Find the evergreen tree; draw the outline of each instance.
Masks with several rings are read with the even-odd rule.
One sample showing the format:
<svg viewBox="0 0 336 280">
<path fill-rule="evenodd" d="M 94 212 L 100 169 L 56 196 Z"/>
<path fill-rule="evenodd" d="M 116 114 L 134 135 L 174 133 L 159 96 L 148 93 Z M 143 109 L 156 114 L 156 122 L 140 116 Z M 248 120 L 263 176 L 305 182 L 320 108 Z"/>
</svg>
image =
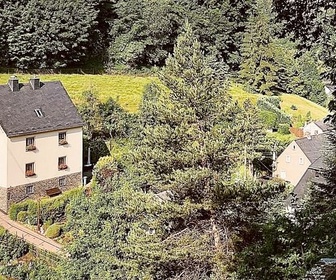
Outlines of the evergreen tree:
<svg viewBox="0 0 336 280">
<path fill-rule="evenodd" d="M 213 61 L 202 54 L 199 41 L 195 41 L 192 30 L 187 25 L 186 30 L 178 39 L 174 55 L 168 58 L 165 69 L 160 77 L 166 87 L 161 87 L 153 85 L 149 87 L 145 97 L 149 102 L 144 102 L 141 118 L 144 129 L 134 156 L 141 183 L 148 192 L 160 193 L 165 191 L 172 192 L 176 205 L 188 205 L 190 213 L 189 220 L 179 231 L 198 232 L 198 236 L 204 236 L 204 230 L 208 230 L 214 247 L 206 249 L 211 255 L 205 268 L 212 268 L 208 272 L 223 278 L 228 275 L 227 266 L 231 264 L 234 245 L 231 238 L 234 234 L 249 235 L 250 211 L 254 211 L 254 218 L 258 220 L 260 213 L 255 201 L 246 201 L 248 194 L 257 190 L 260 186 L 252 187 L 245 183 L 246 177 L 240 177 L 236 167 L 243 165 L 248 153 L 252 160 L 257 145 L 261 142 L 262 128 L 258 124 L 256 114 L 250 103 L 246 103 L 243 109 L 231 99 L 225 89 L 225 78 L 211 66 Z M 176 273 L 188 274 L 187 270 L 175 267 Z M 237 222 L 238 217 L 237 210 L 241 213 L 240 222 Z M 239 152 L 246 146 L 246 153 Z M 193 251 L 199 250 L 191 245 Z"/>
<path fill-rule="evenodd" d="M 270 95 L 278 83 L 277 73 L 278 69 L 278 66 L 274 58 L 274 48 L 276 44 L 274 39 L 275 29 L 273 22 L 272 5 L 272 1 L 268 0 L 258 0 L 254 9 L 255 13 L 249 18 L 242 44 L 242 61 L 240 73 L 241 78 L 245 80 L 251 89 L 259 93 Z"/>
<path fill-rule="evenodd" d="M 224 279 L 231 274 L 235 250 L 240 250 L 254 240 L 258 233 L 256 225 L 264 221 L 273 202 L 274 194 L 278 192 L 278 185 L 268 186 L 249 182 L 246 177 L 240 177 L 237 167 L 243 165 L 248 152 L 252 156 L 262 134 L 252 103 L 246 103 L 243 110 L 225 91 L 225 77 L 211 65 L 215 62 L 201 53 L 200 46 L 188 24 L 186 30 L 178 39 L 174 54 L 169 58 L 160 78 L 165 85 L 150 84 L 144 97 L 140 119 L 143 126 L 135 147 L 124 159 L 116 161 L 111 158 L 104 158 L 96 165 L 95 178 L 96 185 L 90 197 L 78 197 L 69 208 L 68 228 L 72 230 L 74 241 L 69 247 L 70 260 L 64 265 L 63 279 Z M 246 146 L 246 154 L 242 153 L 240 148 Z"/>
<path fill-rule="evenodd" d="M 30 0 L 25 2 L 12 0 L 5 3 L 1 12 L 1 19 L 5 26 L 2 40 L 7 51 L 6 58 L 16 67 L 21 69 L 36 68 L 57 68 L 74 65 L 87 55 L 87 51 L 92 30 L 96 23 L 97 14 L 98 14 L 96 1 L 54 1 L 46 0 L 42 1 Z"/>
<path fill-rule="evenodd" d="M 242 33 L 245 27 L 245 23 L 249 13 L 252 1 L 233 0 L 217 1 L 188 1 L 184 0 L 152 1 L 143 1 L 135 0 L 129 1 L 119 0 L 114 5 L 115 17 L 111 30 L 111 36 L 112 40 L 109 50 L 110 63 L 112 67 L 119 64 L 136 67 L 157 65 L 162 66 L 168 55 L 172 53 L 175 42 L 182 29 L 183 23 L 187 18 L 201 43 L 202 48 L 205 52 L 214 54 L 232 68 L 236 68 L 239 60 L 239 49 Z"/>
</svg>

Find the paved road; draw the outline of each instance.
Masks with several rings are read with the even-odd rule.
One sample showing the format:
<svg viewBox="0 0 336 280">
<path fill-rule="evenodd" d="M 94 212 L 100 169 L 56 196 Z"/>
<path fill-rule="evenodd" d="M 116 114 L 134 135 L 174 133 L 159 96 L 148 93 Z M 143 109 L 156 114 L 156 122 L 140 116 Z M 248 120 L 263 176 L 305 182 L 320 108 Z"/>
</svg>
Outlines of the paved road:
<svg viewBox="0 0 336 280">
<path fill-rule="evenodd" d="M 8 232 L 19 237 L 24 239 L 26 242 L 31 244 L 37 247 L 37 248 L 45 250 L 54 253 L 61 254 L 63 246 L 55 241 L 44 236 L 36 232 L 25 227 L 19 223 L 11 220 L 9 218 L 7 215 L 0 211 L 0 226 L 1 226 L 8 230 Z"/>
</svg>

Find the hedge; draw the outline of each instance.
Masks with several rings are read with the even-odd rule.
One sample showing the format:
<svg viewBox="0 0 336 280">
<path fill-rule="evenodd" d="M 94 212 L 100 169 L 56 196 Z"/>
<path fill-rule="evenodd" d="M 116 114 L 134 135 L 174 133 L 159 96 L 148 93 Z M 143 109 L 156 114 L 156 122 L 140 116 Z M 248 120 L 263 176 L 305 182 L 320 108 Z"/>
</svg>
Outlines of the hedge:
<svg viewBox="0 0 336 280">
<path fill-rule="evenodd" d="M 49 223 L 62 222 L 65 218 L 65 211 L 66 207 L 71 199 L 79 193 L 84 191 L 82 187 L 81 187 L 64 192 L 62 195 L 51 198 L 45 198 L 40 200 L 40 211 L 41 219 L 42 223 L 49 221 Z M 36 225 L 37 223 L 38 201 L 29 199 L 22 202 L 15 204 L 10 205 L 9 214 L 10 219 L 33 225 Z"/>
</svg>

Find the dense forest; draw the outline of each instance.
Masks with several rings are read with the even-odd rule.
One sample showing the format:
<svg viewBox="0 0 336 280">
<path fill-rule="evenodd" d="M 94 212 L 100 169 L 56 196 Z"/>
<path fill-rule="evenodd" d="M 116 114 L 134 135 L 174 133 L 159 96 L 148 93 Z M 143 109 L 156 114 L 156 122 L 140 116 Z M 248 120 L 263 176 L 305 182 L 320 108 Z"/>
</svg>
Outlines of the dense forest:
<svg viewBox="0 0 336 280">
<path fill-rule="evenodd" d="M 147 71 L 158 68 L 158 82 L 153 82 L 146 87 L 138 114 L 127 113 L 112 98 L 105 103 L 98 101 L 91 90 L 84 93 L 86 101 L 79 109 L 84 121 L 84 140 L 95 144 L 100 152 L 107 138 L 121 141 L 126 147 L 120 156 L 106 152 L 94 167 L 92 188 L 80 191 L 63 203 L 58 219 L 65 224 L 67 258 L 53 264 L 39 260 L 26 265 L 0 265 L 0 273 L 19 279 L 151 279 L 159 280 L 300 279 L 321 257 L 335 257 L 336 202 L 335 198 L 336 140 L 336 101 L 329 100 L 329 119 L 334 129 L 330 132 L 324 184 L 310 187 L 308 195 L 301 202 L 293 201 L 293 211 L 287 212 L 283 202 L 291 191 L 286 183 L 278 179 L 258 180 L 250 170 L 255 160 L 261 158 L 264 150 L 272 151 L 273 145 L 266 136 L 265 124 L 258 109 L 272 107 L 280 123 L 288 125 L 290 117 L 280 112 L 277 96 L 286 93 L 296 94 L 323 105 L 328 105 L 323 84 L 336 84 L 336 5 L 335 1 L 301 0 L 217 0 L 201 1 L 191 0 L 127 1 L 10 0 L 0 1 L 1 47 L 1 66 L 23 70 L 101 67 L 106 71 Z M 249 91 L 265 95 L 257 107 L 248 100 L 239 103 L 227 92 L 231 80 L 241 82 Z M 22 219 L 30 218 L 28 206 L 25 215 Z"/>
</svg>

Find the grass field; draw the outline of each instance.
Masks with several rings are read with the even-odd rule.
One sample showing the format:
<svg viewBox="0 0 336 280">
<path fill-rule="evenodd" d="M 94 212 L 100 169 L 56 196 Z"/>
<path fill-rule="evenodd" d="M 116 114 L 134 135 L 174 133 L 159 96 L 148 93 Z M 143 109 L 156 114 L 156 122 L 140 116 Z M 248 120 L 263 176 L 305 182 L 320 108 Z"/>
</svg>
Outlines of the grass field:
<svg viewBox="0 0 336 280">
<path fill-rule="evenodd" d="M 106 101 L 110 97 L 118 101 L 121 106 L 129 112 L 137 112 L 145 86 L 153 81 L 157 81 L 157 77 L 149 76 L 115 75 L 92 75 L 70 74 L 47 74 L 45 75 L 40 75 L 41 81 L 51 81 L 60 80 L 63 84 L 75 104 L 78 105 L 82 102 L 82 94 L 84 91 L 91 90 L 97 93 L 98 98 L 102 101 Z M 300 115 L 304 117 L 310 110 L 312 119 L 316 120 L 324 118 L 327 113 L 327 109 L 303 98 L 295 95 L 285 94 L 281 96 L 281 108 L 288 114 L 296 118 Z M 240 102 L 248 98 L 255 104 L 258 98 L 262 95 L 252 94 L 243 90 L 242 86 L 238 84 L 232 83 L 229 92 L 232 96 Z M 21 82 L 27 83 L 31 75 L 16 74 Z M 10 74 L 0 74 L 0 84 L 4 84 L 8 81 Z M 293 110 L 289 107 L 293 105 L 297 106 L 297 110 Z"/>
<path fill-rule="evenodd" d="M 78 105 L 81 103 L 82 92 L 91 90 L 97 93 L 98 97 L 101 101 L 105 101 L 110 97 L 111 97 L 118 101 L 121 106 L 130 112 L 136 112 L 140 103 L 143 91 L 146 85 L 156 79 L 153 77 L 146 77 L 126 75 L 91 75 L 69 74 L 53 74 L 49 75 L 40 75 L 41 81 L 53 81 L 60 80 L 63 84 L 75 104 Z M 17 74 L 17 76 L 22 83 L 27 83 L 32 75 L 25 75 Z M 0 84 L 6 84 L 10 76 L 9 74 L 0 74 Z"/>
<path fill-rule="evenodd" d="M 318 120 L 322 119 L 327 115 L 328 111 L 327 109 L 315 103 L 308 100 L 297 95 L 284 94 L 280 96 L 281 102 L 280 106 L 283 111 L 295 119 L 299 118 L 299 116 L 305 117 L 309 111 L 313 120 Z M 254 94 L 244 91 L 241 85 L 232 83 L 231 87 L 229 91 L 232 96 L 240 102 L 241 102 L 245 99 L 249 99 L 255 104 L 262 95 L 258 94 Z M 292 104 L 296 106 L 297 110 L 291 109 Z"/>
</svg>

